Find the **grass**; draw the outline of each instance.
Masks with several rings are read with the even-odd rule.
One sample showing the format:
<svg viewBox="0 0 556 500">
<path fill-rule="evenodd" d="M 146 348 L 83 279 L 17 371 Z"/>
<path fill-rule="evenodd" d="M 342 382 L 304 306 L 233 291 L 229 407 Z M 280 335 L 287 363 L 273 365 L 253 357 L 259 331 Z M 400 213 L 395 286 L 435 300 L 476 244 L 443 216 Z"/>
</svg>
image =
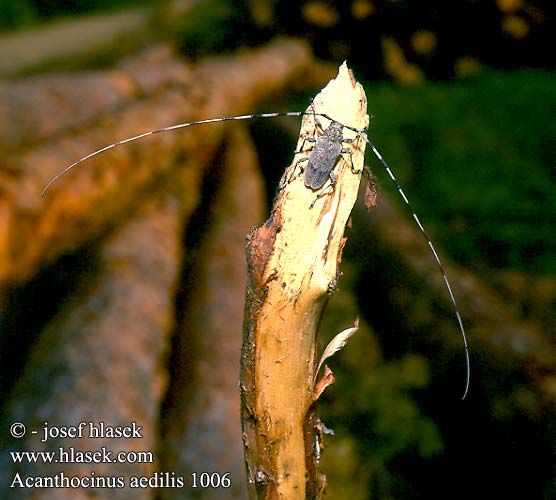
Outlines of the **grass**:
<svg viewBox="0 0 556 500">
<path fill-rule="evenodd" d="M 554 76 L 546 72 L 523 70 L 511 73 L 487 72 L 471 81 L 455 83 L 429 83 L 409 88 L 396 88 L 384 85 L 367 86 L 370 113 L 374 116 L 371 124 L 370 135 L 399 178 L 417 212 L 424 221 L 436 241 L 460 263 L 476 268 L 513 268 L 540 274 L 556 274 L 556 201 L 554 197 L 556 154 L 556 101 L 554 97 Z M 373 169 L 381 180 L 381 187 L 392 188 L 376 163 L 370 160 Z"/>
</svg>

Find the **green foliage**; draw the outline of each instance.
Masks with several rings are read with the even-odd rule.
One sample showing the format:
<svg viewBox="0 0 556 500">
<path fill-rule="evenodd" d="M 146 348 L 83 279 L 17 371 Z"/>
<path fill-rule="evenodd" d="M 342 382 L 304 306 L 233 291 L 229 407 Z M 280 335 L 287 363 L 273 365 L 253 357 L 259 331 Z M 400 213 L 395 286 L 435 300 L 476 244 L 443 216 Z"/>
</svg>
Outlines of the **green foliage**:
<svg viewBox="0 0 556 500">
<path fill-rule="evenodd" d="M 423 458 L 429 458 L 443 452 L 443 442 L 433 421 L 421 413 L 419 408 L 411 396 L 411 390 L 423 387 L 428 384 L 428 366 L 424 358 L 416 355 L 406 355 L 401 359 L 379 364 L 362 373 L 362 366 L 344 371 L 344 366 L 351 364 L 349 360 L 343 360 L 335 365 L 336 384 L 329 390 L 341 397 L 342 404 L 338 399 L 333 406 L 321 412 L 345 429 L 348 433 L 357 436 L 361 453 L 368 461 L 375 463 L 386 463 L 400 454 L 411 452 L 416 453 Z M 356 344 L 350 346 L 342 351 L 342 356 L 347 359 L 361 354 L 365 350 Z M 361 375 L 354 383 L 354 373 Z"/>
<path fill-rule="evenodd" d="M 556 205 L 554 198 L 556 151 L 556 102 L 554 98 L 554 75 L 539 71 L 520 71 L 512 73 L 488 73 L 467 82 L 444 84 L 427 83 L 410 88 L 368 87 L 369 109 L 375 118 L 371 125 L 370 134 L 379 149 L 397 174 L 416 210 L 430 229 L 434 239 L 461 263 L 477 267 L 511 267 L 539 273 L 556 273 L 554 254 L 556 250 Z M 371 164 L 380 179 L 380 168 Z M 390 188 L 388 181 L 384 180 L 384 187 Z"/>
<path fill-rule="evenodd" d="M 392 471 L 391 462 L 405 456 L 418 456 L 422 461 L 442 454 L 445 445 L 434 421 L 422 413 L 417 403 L 412 399 L 411 390 L 428 384 L 428 366 L 424 358 L 414 355 L 407 355 L 398 360 L 381 363 L 372 367 L 354 360 L 366 352 L 364 346 L 368 339 L 358 332 L 350 344 L 340 354 L 333 367 L 336 382 L 329 389 L 318 409 L 324 422 L 333 426 L 336 436 L 324 442 L 328 445 L 323 458 L 323 472 L 332 474 L 330 483 L 334 483 L 333 477 L 341 472 L 342 463 L 347 460 L 354 463 L 353 469 L 344 472 L 343 484 L 350 478 L 359 477 L 354 468 L 365 471 L 368 483 L 366 489 L 370 488 L 382 497 L 387 497 L 394 483 L 403 482 L 403 478 Z M 336 459 L 338 455 L 345 456 L 339 464 Z M 344 449 L 347 445 L 350 451 L 349 455 Z M 337 453 L 336 446 L 341 449 Z"/>
<path fill-rule="evenodd" d="M 136 7 L 140 5 L 158 3 L 153 0 L 35 0 L 3 0 L 0 3 L 0 31 L 6 31 L 26 27 L 31 24 L 46 20 L 55 17 L 77 15 L 86 13 L 120 9 L 127 7 Z"/>
<path fill-rule="evenodd" d="M 63 15 L 70 15 L 107 10 L 117 9 L 136 6 L 147 3 L 154 3 L 143 0 L 51 0 L 28 0 L 34 3 L 36 11 L 44 18 L 46 18 Z"/>
<path fill-rule="evenodd" d="M 178 41 L 178 49 L 185 55 L 191 58 L 196 59 L 206 55 L 219 54 L 230 52 L 239 46 L 252 43 L 253 36 L 253 30 L 249 14 L 244 3 L 235 4 L 225 0 L 209 0 L 193 6 L 172 28 Z"/>
<path fill-rule="evenodd" d="M 329 479 L 330 488 L 327 492 L 327 498 L 333 499 L 354 498 L 367 498 L 365 492 L 372 491 L 382 498 L 387 498 L 405 482 L 403 476 L 392 471 L 391 463 L 404 457 L 418 457 L 421 462 L 444 453 L 444 443 L 437 426 L 431 418 L 423 413 L 413 397 L 412 391 L 426 387 L 429 382 L 429 369 L 427 361 L 423 357 L 411 354 L 395 360 L 382 361 L 375 336 L 362 324 L 360 329 L 350 340 L 346 347 L 328 361 L 336 380 L 324 393 L 319 401 L 318 411 L 324 423 L 331 425 L 336 435 L 332 438 L 324 437 L 325 450 L 322 459 L 322 469 Z M 344 318 L 356 315 L 356 307 L 350 292 L 340 290 L 332 299 L 323 318 L 322 331 L 330 337 L 347 326 Z M 349 283 L 356 272 L 348 262 L 342 262 L 342 270 L 344 274 L 343 282 Z"/>
<path fill-rule="evenodd" d="M 23 27 L 32 23 L 37 19 L 37 13 L 31 0 L 3 0 L 0 4 L 0 31 L 5 31 L 19 27 Z"/>
</svg>

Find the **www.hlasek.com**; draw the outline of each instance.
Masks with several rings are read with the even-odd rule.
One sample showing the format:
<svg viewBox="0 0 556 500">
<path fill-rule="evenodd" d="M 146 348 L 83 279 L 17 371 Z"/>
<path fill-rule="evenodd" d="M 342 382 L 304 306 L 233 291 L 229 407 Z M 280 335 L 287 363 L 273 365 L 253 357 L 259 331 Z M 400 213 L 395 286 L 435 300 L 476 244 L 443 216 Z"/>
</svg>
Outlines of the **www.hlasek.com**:
<svg viewBox="0 0 556 500">
<path fill-rule="evenodd" d="M 29 476 L 16 471 L 11 484 L 11 488 L 159 488 L 182 488 L 186 485 L 184 477 L 173 472 L 155 472 L 148 476 L 101 475 L 92 470 L 87 474 L 70 474 L 60 471 L 53 474 Z M 16 467 L 28 464 L 46 465 L 57 464 L 117 464 L 154 463 L 153 453 L 149 451 L 113 451 L 104 446 L 94 450 L 83 450 L 74 446 L 60 446 L 56 450 L 42 451 L 10 451 L 12 461 Z M 53 426 L 46 422 L 41 430 L 32 429 L 28 435 L 38 436 L 41 443 L 45 443 L 52 439 L 110 439 L 125 440 L 142 438 L 142 427 L 133 422 L 126 426 L 110 426 L 102 422 L 82 422 L 74 426 Z M 227 488 L 231 486 L 230 473 L 206 472 L 193 472 L 188 486 L 195 488 Z M 10 427 L 10 432 L 13 437 L 19 439 L 25 436 L 27 430 L 24 424 L 17 422 Z"/>
</svg>

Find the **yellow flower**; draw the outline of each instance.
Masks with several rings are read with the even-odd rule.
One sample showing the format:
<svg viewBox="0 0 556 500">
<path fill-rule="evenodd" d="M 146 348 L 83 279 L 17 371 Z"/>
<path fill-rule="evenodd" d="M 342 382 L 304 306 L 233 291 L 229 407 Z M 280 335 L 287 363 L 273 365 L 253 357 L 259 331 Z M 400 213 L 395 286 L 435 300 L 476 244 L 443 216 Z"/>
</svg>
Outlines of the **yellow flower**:
<svg viewBox="0 0 556 500">
<path fill-rule="evenodd" d="M 480 62 L 476 59 L 472 57 L 468 56 L 464 56 L 457 59 L 455 63 L 454 70 L 456 77 L 462 78 L 466 78 L 472 76 L 480 72 L 482 67 Z"/>
<path fill-rule="evenodd" d="M 413 35 L 410 40 L 410 44 L 415 53 L 419 54 L 424 56 L 429 54 L 434 51 L 437 45 L 437 40 L 436 36 L 433 32 L 426 30 L 417 30 Z"/>
<path fill-rule="evenodd" d="M 332 27 L 338 23 L 339 19 L 339 15 L 337 11 L 323 2 L 317 1 L 313 1 L 306 4 L 302 7 L 302 16 L 307 22 L 321 28 L 327 28 Z"/>
<path fill-rule="evenodd" d="M 519 39 L 523 39 L 529 34 L 530 28 L 526 21 L 522 17 L 514 15 L 510 15 L 503 18 L 501 27 L 503 31 L 507 33 L 513 37 Z"/>
<path fill-rule="evenodd" d="M 499 10 L 505 13 L 515 12 L 516 11 L 523 7 L 523 0 L 496 0 L 496 3 Z"/>
<path fill-rule="evenodd" d="M 374 14 L 375 10 L 372 0 L 354 0 L 351 6 L 351 13 L 353 17 L 358 20 L 363 20 L 369 17 Z"/>
<path fill-rule="evenodd" d="M 420 69 L 415 65 L 407 62 L 403 51 L 396 41 L 390 37 L 383 37 L 382 41 L 385 69 L 398 83 L 407 85 L 417 83 L 423 80 L 423 75 Z"/>
</svg>

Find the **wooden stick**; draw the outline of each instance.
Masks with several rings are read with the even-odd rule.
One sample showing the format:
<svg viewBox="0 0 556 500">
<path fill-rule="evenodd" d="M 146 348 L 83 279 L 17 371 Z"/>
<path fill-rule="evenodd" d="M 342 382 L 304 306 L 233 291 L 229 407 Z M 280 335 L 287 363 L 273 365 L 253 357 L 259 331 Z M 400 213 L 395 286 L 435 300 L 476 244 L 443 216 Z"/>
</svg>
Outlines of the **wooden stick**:
<svg viewBox="0 0 556 500">
<path fill-rule="evenodd" d="M 297 160 L 305 155 L 296 155 L 284 178 L 291 180 L 279 193 L 271 215 L 267 222 L 248 236 L 247 255 L 249 268 L 241 380 L 243 434 L 250 494 L 251 498 L 268 499 L 292 499 L 319 498 L 322 482 L 318 477 L 317 460 L 313 451 L 317 438 L 311 408 L 314 379 L 317 327 L 329 294 L 334 288 L 339 275 L 338 266 L 345 241 L 344 230 L 357 196 L 361 176 L 352 172 L 351 163 L 343 154 L 334 171 L 338 180 L 332 192 L 317 198 L 319 194 L 332 191 L 325 186 L 316 191 L 306 187 Z M 362 129 L 368 125 L 365 94 L 344 63 L 338 75 L 313 101 L 315 112 L 327 114 L 335 120 L 356 129 Z M 304 137 L 317 135 L 313 116 L 309 115 L 303 120 L 298 146 L 307 145 Z M 363 165 L 364 145 L 362 140 L 343 145 L 353 151 L 353 164 L 358 171 Z M 344 128 L 344 138 L 353 138 L 357 134 Z M 321 117 L 319 121 L 326 130 L 329 121 Z"/>
</svg>

